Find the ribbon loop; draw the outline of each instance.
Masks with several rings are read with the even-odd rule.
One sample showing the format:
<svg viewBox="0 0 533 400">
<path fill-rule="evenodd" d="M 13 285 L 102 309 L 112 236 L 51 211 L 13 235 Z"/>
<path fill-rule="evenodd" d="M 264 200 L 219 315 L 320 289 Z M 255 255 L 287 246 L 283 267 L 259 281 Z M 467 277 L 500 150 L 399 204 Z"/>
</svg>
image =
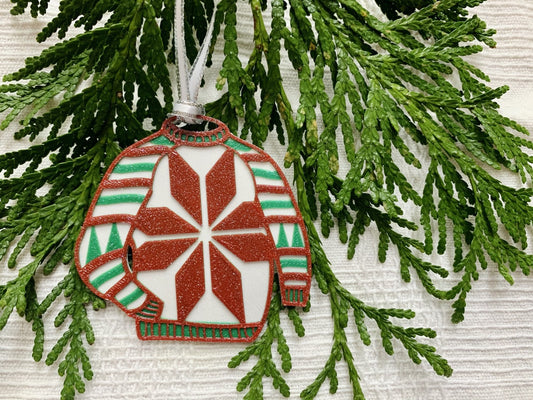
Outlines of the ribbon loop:
<svg viewBox="0 0 533 400">
<path fill-rule="evenodd" d="M 205 111 L 204 106 L 197 102 L 198 93 L 204 73 L 208 54 L 209 45 L 211 41 L 213 33 L 215 17 L 215 12 L 212 16 L 204 40 L 190 71 L 187 60 L 186 53 L 184 27 L 184 0 L 175 0 L 174 37 L 175 43 L 176 61 L 179 79 L 179 99 L 174 106 L 174 111 L 169 115 L 174 116 L 186 123 L 198 123 L 202 121 L 199 116 L 204 115 Z"/>
</svg>

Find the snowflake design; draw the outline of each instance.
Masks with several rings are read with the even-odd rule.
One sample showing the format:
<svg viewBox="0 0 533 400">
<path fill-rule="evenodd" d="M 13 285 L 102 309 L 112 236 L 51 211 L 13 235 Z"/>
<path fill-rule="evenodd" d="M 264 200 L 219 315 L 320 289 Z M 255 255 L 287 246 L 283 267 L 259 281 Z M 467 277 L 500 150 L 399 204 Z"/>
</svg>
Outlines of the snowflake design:
<svg viewBox="0 0 533 400">
<path fill-rule="evenodd" d="M 160 298 L 172 302 L 175 298 L 177 315 L 171 315 L 179 322 L 185 322 L 187 317 L 206 292 L 211 291 L 235 317 L 241 323 L 246 323 L 241 273 L 223 254 L 228 251 L 244 262 L 271 261 L 275 247 L 264 221 L 264 216 L 260 205 L 256 198 L 250 201 L 238 201 L 235 168 L 235 153 L 227 148 L 207 173 L 197 173 L 181 155 L 174 151 L 161 159 L 156 170 L 152 192 L 140 209 L 132 226 L 127 243 L 131 247 L 132 257 L 131 269 L 139 282 Z M 154 206 L 151 197 L 165 197 L 162 191 L 174 206 Z M 167 279 L 161 279 L 162 275 L 153 274 L 159 282 L 150 287 L 150 272 L 164 271 Z M 137 248 L 135 238 L 137 229 L 147 238 Z M 153 287 L 161 288 L 168 293 L 157 293 Z M 158 179 L 158 173 L 164 177 Z M 174 276 L 174 281 L 168 278 Z"/>
</svg>

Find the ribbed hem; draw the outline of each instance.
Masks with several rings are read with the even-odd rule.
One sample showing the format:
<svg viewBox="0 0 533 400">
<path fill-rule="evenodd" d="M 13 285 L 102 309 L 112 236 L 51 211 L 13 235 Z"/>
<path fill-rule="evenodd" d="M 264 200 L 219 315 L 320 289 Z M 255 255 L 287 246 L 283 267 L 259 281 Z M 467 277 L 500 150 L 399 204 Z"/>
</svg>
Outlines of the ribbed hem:
<svg viewBox="0 0 533 400">
<path fill-rule="evenodd" d="M 136 320 L 137 334 L 140 339 L 145 340 L 183 340 L 206 341 L 234 341 L 238 342 L 249 341 L 253 341 L 259 333 L 261 325 L 255 324 L 222 326 L 218 325 L 188 324 L 182 324 L 171 322 L 153 322 Z"/>
</svg>

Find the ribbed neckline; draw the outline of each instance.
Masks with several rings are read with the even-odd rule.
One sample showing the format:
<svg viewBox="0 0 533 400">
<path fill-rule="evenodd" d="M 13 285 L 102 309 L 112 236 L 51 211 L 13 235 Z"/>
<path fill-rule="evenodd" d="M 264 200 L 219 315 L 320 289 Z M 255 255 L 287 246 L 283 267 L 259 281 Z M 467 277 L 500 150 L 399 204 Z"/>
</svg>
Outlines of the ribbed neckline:
<svg viewBox="0 0 533 400">
<path fill-rule="evenodd" d="M 204 147 L 219 144 L 227 140 L 230 133 L 226 125 L 220 121 L 210 117 L 204 116 L 200 116 L 201 119 L 217 125 L 215 129 L 204 131 L 192 131 L 181 128 L 175 125 L 176 117 L 168 118 L 163 124 L 163 128 L 165 131 L 165 135 L 168 139 L 177 144 L 195 146 L 200 146 Z"/>
</svg>

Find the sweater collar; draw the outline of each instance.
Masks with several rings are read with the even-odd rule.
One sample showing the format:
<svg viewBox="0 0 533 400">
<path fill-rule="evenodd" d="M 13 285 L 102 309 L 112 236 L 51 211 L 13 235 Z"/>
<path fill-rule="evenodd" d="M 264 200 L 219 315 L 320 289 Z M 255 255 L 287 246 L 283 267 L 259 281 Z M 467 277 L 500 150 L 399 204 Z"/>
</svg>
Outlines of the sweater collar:
<svg viewBox="0 0 533 400">
<path fill-rule="evenodd" d="M 219 144 L 227 140 L 230 135 L 230 132 L 227 126 L 220 121 L 210 117 L 205 116 L 201 116 L 201 119 L 215 125 L 215 128 L 204 131 L 193 131 L 182 128 L 176 125 L 176 117 L 169 117 L 163 124 L 164 135 L 171 141 L 179 145 L 200 146 L 205 147 Z"/>
</svg>

